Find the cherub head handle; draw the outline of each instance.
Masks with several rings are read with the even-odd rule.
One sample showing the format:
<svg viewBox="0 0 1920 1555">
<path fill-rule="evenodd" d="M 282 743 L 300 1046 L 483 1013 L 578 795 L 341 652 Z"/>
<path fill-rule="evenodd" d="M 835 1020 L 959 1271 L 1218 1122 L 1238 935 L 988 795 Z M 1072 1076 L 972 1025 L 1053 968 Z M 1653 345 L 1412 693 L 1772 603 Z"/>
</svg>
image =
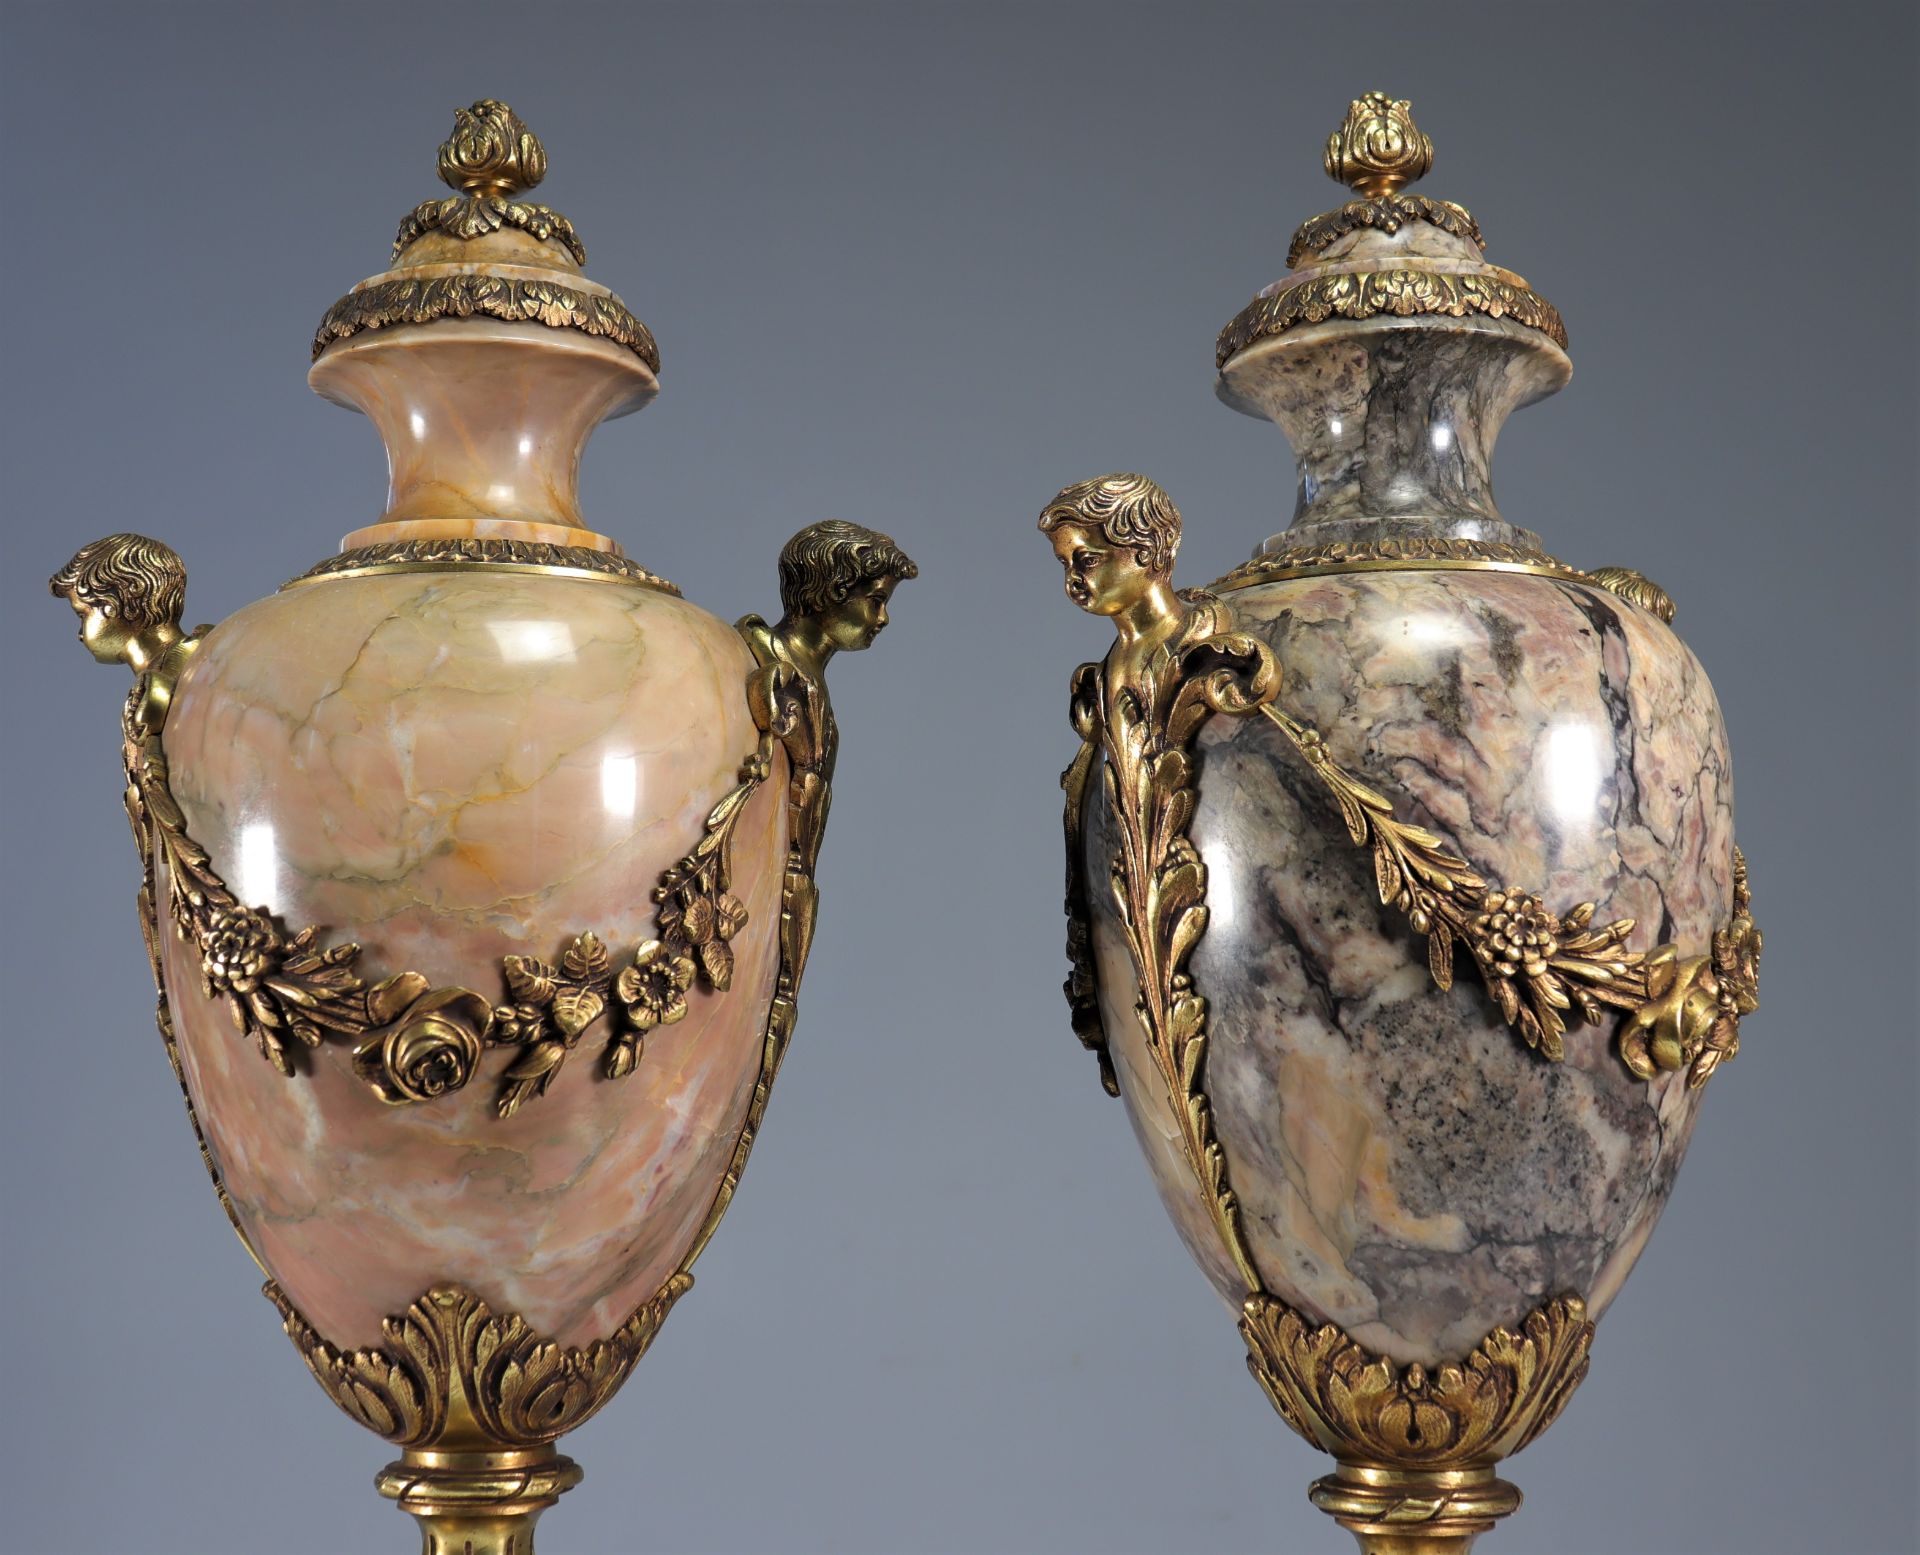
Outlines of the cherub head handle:
<svg viewBox="0 0 1920 1555">
<path fill-rule="evenodd" d="M 1039 521 L 1065 571 L 1065 592 L 1080 609 L 1112 618 L 1123 643 L 1150 636 L 1179 620 L 1184 611 L 1170 584 L 1183 521 L 1167 492 L 1153 480 L 1139 474 L 1117 473 L 1065 487 L 1043 510 Z"/>
<path fill-rule="evenodd" d="M 818 681 L 826 661 L 837 651 L 866 649 L 888 622 L 888 604 L 897 583 L 918 576 L 918 566 L 885 534 L 842 520 L 825 520 L 806 527 L 790 539 L 779 554 L 778 567 L 783 616 L 773 632 L 793 665 Z"/>
<path fill-rule="evenodd" d="M 182 635 L 180 624 L 184 608 L 186 573 L 178 554 L 162 543 L 135 533 L 118 533 L 83 546 L 49 581 L 51 593 L 65 598 L 81 619 L 80 640 L 100 663 L 125 662 L 138 673 L 146 673 Z"/>
<path fill-rule="evenodd" d="M 174 681 L 197 643 L 180 629 L 185 599 L 186 572 L 179 556 L 167 545 L 136 533 L 116 533 L 82 547 L 49 581 L 51 593 L 66 599 L 81 620 L 79 639 L 101 663 L 125 663 L 144 684 L 136 717 L 155 730 L 163 721 Z"/>
</svg>

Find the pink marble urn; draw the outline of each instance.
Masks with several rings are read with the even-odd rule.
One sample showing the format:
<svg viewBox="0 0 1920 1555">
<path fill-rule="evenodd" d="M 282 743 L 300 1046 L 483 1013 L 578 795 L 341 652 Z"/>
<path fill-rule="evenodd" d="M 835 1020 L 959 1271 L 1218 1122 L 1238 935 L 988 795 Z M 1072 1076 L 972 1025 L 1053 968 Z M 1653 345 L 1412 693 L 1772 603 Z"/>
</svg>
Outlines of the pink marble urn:
<svg viewBox="0 0 1920 1555">
<path fill-rule="evenodd" d="M 551 1442 L 603 1404 L 650 1343 L 734 1191 L 789 1036 L 816 903 L 812 881 L 837 743 L 823 672 L 833 653 L 870 644 L 912 563 L 884 535 L 836 520 L 802 530 L 778 558 L 783 614 L 729 625 L 632 560 L 581 516 L 575 483 L 583 443 L 601 421 L 640 409 L 659 388 L 655 340 L 614 294 L 583 276 L 584 249 L 567 219 L 522 197 L 545 171 L 545 150 L 503 103 L 464 109 L 439 161 L 452 196 L 422 204 L 402 222 L 391 265 L 329 309 L 313 345 L 312 387 L 375 422 L 392 473 L 386 511 L 310 572 L 209 629 L 180 630 L 184 570 L 160 543 L 122 534 L 86 546 L 55 579 L 97 657 L 127 661 L 139 678 L 125 718 L 128 798 L 145 868 L 141 906 L 161 992 L 160 1023 L 219 1195 L 311 1370 L 340 1406 L 405 1449 L 381 1488 L 422 1519 L 428 1549 L 526 1551 L 532 1518 L 579 1476 Z"/>
<path fill-rule="evenodd" d="M 1299 463 L 1293 524 L 1205 592 L 1170 589 L 1181 518 L 1164 491 L 1140 475 L 1111 476 L 1064 489 L 1041 517 L 1077 604 L 1115 619 L 1115 647 L 1075 681 L 1081 755 L 1066 776 L 1075 1023 L 1125 1105 L 1167 1208 L 1206 1276 L 1240 1316 L 1254 1372 L 1288 1421 L 1342 1465 L 1313 1495 L 1373 1550 L 1457 1552 L 1520 1499 L 1491 1466 L 1545 1428 L 1585 1371 L 1591 1334 L 1650 1237 L 1678 1172 L 1710 1075 L 1737 1050 L 1739 1019 L 1755 1007 L 1759 944 L 1734 835 L 1728 739 L 1704 669 L 1673 630 L 1673 601 L 1637 571 L 1571 566 L 1494 506 L 1488 460 L 1507 414 L 1565 385 L 1571 371 L 1560 316 L 1520 277 L 1486 262 L 1474 219 L 1458 205 L 1402 191 L 1432 160 L 1407 106 L 1376 93 L 1355 103 L 1326 160 L 1355 197 L 1298 230 L 1285 273 L 1228 325 L 1218 342 L 1219 397 L 1284 429 Z"/>
</svg>

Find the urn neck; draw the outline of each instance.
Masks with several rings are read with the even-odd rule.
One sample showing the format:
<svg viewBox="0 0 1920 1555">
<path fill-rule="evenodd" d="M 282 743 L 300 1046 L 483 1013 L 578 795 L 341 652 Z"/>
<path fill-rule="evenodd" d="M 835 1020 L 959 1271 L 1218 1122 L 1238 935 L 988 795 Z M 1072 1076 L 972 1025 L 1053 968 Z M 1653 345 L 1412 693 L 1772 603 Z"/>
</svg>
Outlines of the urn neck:
<svg viewBox="0 0 1920 1555">
<path fill-rule="evenodd" d="M 1276 421 L 1292 444 L 1297 466 L 1296 502 L 1289 530 L 1268 540 L 1268 551 L 1300 545 L 1430 538 L 1491 542 L 1539 550 L 1538 537 L 1503 520 L 1494 499 L 1490 467 L 1494 443 L 1509 413 L 1562 387 L 1571 371 L 1564 351 L 1537 331 L 1499 319 L 1427 321 L 1377 318 L 1329 321 L 1258 342 L 1226 364 L 1218 392 L 1234 408 Z"/>
<path fill-rule="evenodd" d="M 544 205 L 521 199 L 548 171 L 545 147 L 507 103 L 485 98 L 457 111 L 454 132 L 439 150 L 438 173 L 454 194 L 416 206 L 399 222 L 390 268 L 359 283 L 327 311 L 314 337 L 309 383 L 321 396 L 370 416 L 385 443 L 389 467 L 389 498 L 378 522 L 347 535 L 342 550 L 412 541 L 490 540 L 588 548 L 618 554 L 617 544 L 587 528 L 578 501 L 578 465 L 585 442 L 600 421 L 640 408 L 658 389 L 659 353 L 651 334 L 612 292 L 582 274 L 587 252 L 570 220 Z"/>
<path fill-rule="evenodd" d="M 638 409 L 657 391 L 657 379 L 630 350 L 574 331 L 481 320 L 440 320 L 430 325 L 370 331 L 327 349 L 310 370 L 310 383 L 322 396 L 369 416 L 388 452 L 389 484 L 386 508 L 376 523 L 346 536 L 345 547 L 412 539 L 503 538 L 612 550 L 618 547 L 586 526 L 578 500 L 578 470 L 583 447 L 600 421 Z"/>
</svg>

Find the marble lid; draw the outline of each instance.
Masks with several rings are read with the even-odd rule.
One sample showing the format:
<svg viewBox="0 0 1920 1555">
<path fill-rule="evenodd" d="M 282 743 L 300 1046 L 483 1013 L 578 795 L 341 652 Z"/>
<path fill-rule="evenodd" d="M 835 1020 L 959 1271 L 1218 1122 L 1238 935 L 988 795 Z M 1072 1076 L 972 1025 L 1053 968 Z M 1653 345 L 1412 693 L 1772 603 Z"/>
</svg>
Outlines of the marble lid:
<svg viewBox="0 0 1920 1555">
<path fill-rule="evenodd" d="M 1327 142 L 1324 163 L 1328 176 L 1354 190 L 1354 198 L 1305 222 L 1296 230 L 1287 256 L 1288 272 L 1263 290 L 1220 332 L 1215 361 L 1220 368 L 1256 342 L 1332 319 L 1358 320 L 1376 317 L 1430 323 L 1473 316 L 1508 320 L 1544 335 L 1564 351 L 1568 339 L 1560 315 L 1522 277 L 1484 261 L 1484 240 L 1470 212 L 1453 202 L 1402 190 L 1432 169 L 1434 144 L 1414 123 L 1408 102 L 1375 91 L 1351 102 L 1345 121 Z"/>
<path fill-rule="evenodd" d="M 362 282 L 329 309 L 313 339 L 314 359 L 339 342 L 369 330 L 417 327 L 449 319 L 484 319 L 580 331 L 628 349 L 655 375 L 660 368 L 658 348 L 651 333 L 612 292 L 582 274 L 587 252 L 570 220 L 549 207 L 518 198 L 543 181 L 548 158 L 543 144 L 506 103 L 485 98 L 457 111 L 454 131 L 438 149 L 438 174 L 454 194 L 423 202 L 402 219 L 393 246 L 391 268 Z"/>
</svg>

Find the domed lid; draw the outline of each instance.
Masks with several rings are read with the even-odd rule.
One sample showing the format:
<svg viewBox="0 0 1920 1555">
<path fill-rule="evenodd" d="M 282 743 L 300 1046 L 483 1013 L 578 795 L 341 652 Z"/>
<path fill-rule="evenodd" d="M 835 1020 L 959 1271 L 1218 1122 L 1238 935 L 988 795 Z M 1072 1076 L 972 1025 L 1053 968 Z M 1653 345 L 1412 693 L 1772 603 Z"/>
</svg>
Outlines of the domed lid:
<svg viewBox="0 0 1920 1555">
<path fill-rule="evenodd" d="M 1328 176 L 1353 188 L 1355 198 L 1300 225 L 1287 255 L 1288 273 L 1265 288 L 1220 332 L 1215 364 L 1224 369 L 1233 358 L 1258 342 L 1332 319 L 1359 320 L 1386 314 L 1412 320 L 1477 316 L 1505 320 L 1537 331 L 1564 351 L 1568 339 L 1559 313 L 1520 276 L 1485 262 L 1483 237 L 1471 213 L 1456 203 L 1402 190 L 1432 169 L 1434 144 L 1413 122 L 1409 102 L 1373 92 L 1351 102 L 1345 121 L 1327 142 L 1324 163 Z"/>
<path fill-rule="evenodd" d="M 364 281 L 328 310 L 314 339 L 309 384 L 325 399 L 368 415 L 386 447 L 389 476 L 387 502 L 377 521 L 349 532 L 331 569 L 471 560 L 575 564 L 552 549 L 618 557 L 615 541 L 589 527 L 580 508 L 577 477 L 584 444 L 600 422 L 638 410 L 657 393 L 659 356 L 653 336 L 611 291 L 583 275 L 584 248 L 571 222 L 549 207 L 521 199 L 545 174 L 548 158 L 539 140 L 506 104 L 487 98 L 457 112 L 454 132 L 439 149 L 439 174 L 455 193 L 417 206 L 400 223 L 390 268 Z"/>
<path fill-rule="evenodd" d="M 579 331 L 625 348 L 657 375 L 661 360 L 652 334 L 609 289 L 584 277 L 585 248 L 569 219 L 547 206 L 518 199 L 541 182 L 547 170 L 547 151 L 527 126 L 504 102 L 485 98 L 457 111 L 454 131 L 438 150 L 438 174 L 456 193 L 420 204 L 401 221 L 393 246 L 392 268 L 361 283 L 328 310 L 313 338 L 315 360 L 337 343 L 367 331 L 456 319 L 488 319 Z"/>
</svg>

